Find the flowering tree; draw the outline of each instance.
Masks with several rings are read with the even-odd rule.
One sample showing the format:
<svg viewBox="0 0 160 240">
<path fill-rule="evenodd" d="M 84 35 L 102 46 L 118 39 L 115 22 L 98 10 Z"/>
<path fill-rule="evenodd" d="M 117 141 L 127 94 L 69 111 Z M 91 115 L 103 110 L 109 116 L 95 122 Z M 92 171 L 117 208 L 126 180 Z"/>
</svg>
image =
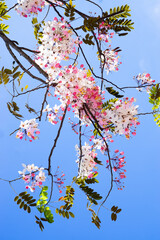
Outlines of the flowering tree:
<svg viewBox="0 0 160 240">
<path fill-rule="evenodd" d="M 130 13 L 130 9 L 128 5 L 112 8 L 108 13 L 94 1 L 87 0 L 91 5 L 95 5 L 100 14 L 90 12 L 86 13 L 79 10 L 76 6 L 76 1 L 52 0 L 20 0 L 13 6 L 8 8 L 5 2 L 0 0 L 0 37 L 13 59 L 12 70 L 4 66 L 0 71 L 0 84 L 4 84 L 11 96 L 11 100 L 7 104 L 8 109 L 12 115 L 21 121 L 19 127 L 9 135 L 15 135 L 18 141 L 39 141 L 41 123 L 43 115 L 53 126 L 57 132 L 49 154 L 46 158 L 46 166 L 35 166 L 33 162 L 29 165 L 22 163 L 23 169 L 19 172 L 19 177 L 8 180 L 0 178 L 0 180 L 8 182 L 14 190 L 12 182 L 24 181 L 26 190 L 17 194 L 14 200 L 20 208 L 30 213 L 33 208 L 37 209 L 36 222 L 42 231 L 44 227 L 44 221 L 53 223 L 54 219 L 51 207 L 55 207 L 56 214 L 67 218 L 74 217 L 73 210 L 75 189 L 83 191 L 86 196 L 87 208 L 91 213 L 93 223 L 100 229 L 99 212 L 106 202 L 113 189 L 114 184 L 120 190 L 124 189 L 125 169 L 125 158 L 123 150 L 115 149 L 112 153 L 110 146 L 114 140 L 118 139 L 118 135 L 123 135 L 129 140 L 131 136 L 136 136 L 136 127 L 140 124 L 139 115 L 153 114 L 157 125 L 160 125 L 159 107 L 160 103 L 160 88 L 151 77 L 149 73 L 138 74 L 134 79 L 136 86 L 128 86 L 122 87 L 107 79 L 112 71 L 117 72 L 121 64 L 119 58 L 120 47 L 112 48 L 112 42 L 116 34 L 121 37 L 126 35 L 134 28 Z M 77 152 L 77 175 L 73 177 L 70 185 L 65 186 L 65 175 L 59 167 L 53 168 L 52 156 L 67 117 L 71 128 L 77 136 L 77 144 L 75 148 Z M 9 39 L 8 24 L 10 11 L 16 11 L 20 18 L 30 18 L 37 43 L 35 50 L 24 47 L 20 47 L 17 41 Z M 40 109 L 34 109 L 32 105 L 26 104 L 25 109 L 33 116 L 25 121 L 15 100 L 20 97 L 35 92 L 44 90 L 43 100 Z M 135 103 L 135 97 L 129 98 L 124 94 L 127 87 L 141 92 L 145 90 L 149 95 L 149 101 L 153 106 L 151 112 L 141 113 Z M 108 170 L 110 177 L 110 187 L 108 192 L 105 191 L 103 197 L 92 187 L 98 183 L 97 175 L 101 174 L 100 165 Z M 94 69 L 90 63 L 85 50 L 87 46 L 99 63 L 99 73 L 95 73 Z M 116 206 L 111 206 L 111 220 L 116 221 L 117 215 L 122 210 Z M 53 195 L 53 188 L 55 184 L 60 194 L 56 196 L 57 201 L 51 202 Z M 28 78 L 28 85 L 21 87 L 21 81 L 25 74 Z M 18 56 L 22 56 L 31 65 L 28 69 Z M 47 13 L 41 22 L 36 16 L 42 15 L 47 7 Z M 30 192 L 39 191 L 39 198 L 35 199 Z M 33 67 L 38 74 L 32 72 Z M 52 19 L 47 20 L 52 13 Z M 34 87 L 29 88 L 34 83 Z"/>
</svg>

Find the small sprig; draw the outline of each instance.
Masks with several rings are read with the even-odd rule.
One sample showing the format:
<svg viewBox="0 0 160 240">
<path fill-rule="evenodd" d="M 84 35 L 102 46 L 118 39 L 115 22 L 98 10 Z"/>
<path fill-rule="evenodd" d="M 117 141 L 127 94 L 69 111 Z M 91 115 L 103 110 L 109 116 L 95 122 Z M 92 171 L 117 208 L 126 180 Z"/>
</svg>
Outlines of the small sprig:
<svg viewBox="0 0 160 240">
<path fill-rule="evenodd" d="M 14 198 L 14 200 L 17 204 L 18 206 L 19 204 L 19 208 L 22 209 L 22 208 L 29 213 L 31 212 L 31 208 L 29 207 L 35 207 L 36 205 L 36 199 L 33 199 L 33 196 L 32 196 L 26 192 L 22 192 Z"/>
</svg>

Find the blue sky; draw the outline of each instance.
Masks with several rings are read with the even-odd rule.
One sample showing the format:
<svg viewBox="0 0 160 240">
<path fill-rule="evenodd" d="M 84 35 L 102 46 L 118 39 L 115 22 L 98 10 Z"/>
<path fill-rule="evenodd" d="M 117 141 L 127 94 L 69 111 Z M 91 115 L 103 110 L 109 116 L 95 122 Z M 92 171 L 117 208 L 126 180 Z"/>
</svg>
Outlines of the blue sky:
<svg viewBox="0 0 160 240">
<path fill-rule="evenodd" d="M 0 236 L 1 240 L 19 239 L 27 240 L 29 237 L 39 239 L 45 238 L 66 239 L 70 239 L 107 238 L 112 240 L 119 239 L 160 240 L 159 217 L 160 212 L 159 205 L 160 195 L 159 184 L 159 171 L 160 167 L 159 156 L 159 138 L 160 130 L 156 125 L 151 115 L 140 118 L 140 125 L 137 130 L 137 135 L 128 141 L 123 137 L 116 137 L 111 149 L 119 149 L 125 151 L 126 161 L 127 177 L 125 180 L 125 189 L 122 191 L 118 191 L 115 186 L 111 195 L 106 203 L 106 207 L 109 208 L 115 205 L 123 209 L 116 222 L 112 222 L 110 218 L 110 212 L 105 209 L 101 209 L 100 216 L 102 222 L 100 231 L 91 223 L 91 218 L 90 214 L 86 209 L 86 200 L 84 195 L 76 188 L 75 203 L 73 211 L 76 217 L 73 219 L 67 220 L 57 215 L 53 211 L 56 221 L 52 224 L 45 224 L 45 229 L 43 234 L 35 223 L 34 215 L 38 213 L 33 211 L 33 214 L 28 214 L 18 208 L 13 200 L 15 195 L 8 183 L 0 181 L 1 192 L 0 205 L 1 205 Z M 150 73 L 152 78 L 159 82 L 160 77 L 159 68 L 159 59 L 160 49 L 159 45 L 160 37 L 160 4 L 158 0 L 153 1 L 145 0 L 131 2 L 119 0 L 117 1 L 104 1 L 98 0 L 104 9 L 108 10 L 112 7 L 120 5 L 129 4 L 132 11 L 132 19 L 135 23 L 135 29 L 125 37 L 115 37 L 112 42 L 114 47 L 118 46 L 123 50 L 120 53 L 122 64 L 118 73 L 109 74 L 108 79 L 122 86 L 131 86 L 136 85 L 132 77 L 145 71 Z M 6 179 L 10 179 L 18 177 L 18 171 L 22 169 L 21 163 L 29 164 L 34 163 L 38 166 L 42 165 L 46 166 L 48 156 L 56 134 L 56 128 L 45 121 L 41 122 L 40 127 L 41 132 L 39 140 L 31 143 L 17 140 L 13 134 L 10 138 L 9 134 L 19 126 L 19 122 L 7 111 L 6 102 L 10 101 L 10 97 L 4 87 L 0 85 L 0 100 L 1 104 L 0 109 L 1 123 L 0 127 L 1 161 L 0 176 Z M 70 126 L 67 121 L 63 130 L 56 149 L 53 155 L 53 168 L 59 165 L 66 175 L 66 184 L 70 184 L 73 176 L 77 175 L 76 154 L 74 147 L 78 140 L 76 136 L 70 131 Z M 32 34 L 32 28 L 28 19 L 20 18 L 13 10 L 12 17 L 9 23 L 10 27 L 10 38 L 18 41 L 20 45 L 34 49 L 36 47 L 36 43 Z M 151 112 L 151 106 L 148 102 L 148 93 L 140 93 L 135 90 L 126 90 L 125 94 L 130 97 L 134 96 L 137 100 L 136 104 L 139 105 L 140 112 Z M 4 43 L 0 39 L 0 66 L 11 67 L 11 58 L 5 49 Z M 102 170 L 103 175 L 99 176 L 101 183 L 98 190 L 104 197 L 109 187 L 109 174 Z M 40 106 L 43 96 L 41 92 L 29 97 L 29 102 L 34 101 L 34 106 Z M 25 184 L 21 181 L 13 185 L 18 193 L 24 191 Z M 90 53 L 95 51 L 91 47 L 87 52 L 90 56 L 94 69 L 98 72 L 99 69 L 95 63 L 94 57 Z M 24 97 L 17 100 L 22 110 L 28 97 Z M 22 85 L 32 84 L 26 75 L 22 81 Z M 79 3 L 81 9 L 87 9 L 88 4 L 83 5 Z M 29 114 L 25 113 L 24 116 L 30 118 Z M 10 7 L 11 2 L 7 0 L 7 3 Z M 59 193 L 55 188 L 55 194 Z M 12 1 L 13 5 L 17 1 Z"/>
</svg>

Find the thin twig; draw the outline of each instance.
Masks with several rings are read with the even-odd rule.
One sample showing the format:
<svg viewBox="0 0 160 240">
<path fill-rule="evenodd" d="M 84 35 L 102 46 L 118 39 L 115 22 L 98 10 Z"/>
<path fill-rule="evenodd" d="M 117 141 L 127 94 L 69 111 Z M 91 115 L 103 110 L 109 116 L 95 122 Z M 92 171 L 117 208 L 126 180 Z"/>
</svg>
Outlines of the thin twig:
<svg viewBox="0 0 160 240">
<path fill-rule="evenodd" d="M 18 5 L 18 3 L 15 4 L 15 5 L 10 8 L 0 15 L 0 18 L 4 16 L 4 15 L 10 11 Z"/>
<path fill-rule="evenodd" d="M 57 143 L 58 137 L 59 139 L 60 133 L 62 128 L 66 113 L 67 109 L 67 105 L 64 111 L 62 119 L 58 130 L 57 135 L 54 141 L 54 144 L 50 152 L 48 159 L 48 174 L 51 175 L 51 159 L 53 152 L 54 148 L 55 149 Z"/>
<path fill-rule="evenodd" d="M 28 93 L 35 91 L 40 89 L 48 87 L 45 85 L 46 86 L 41 86 L 42 84 L 38 86 L 37 87 L 22 93 L 19 93 L 13 97 L 16 97 L 27 94 Z"/>
<path fill-rule="evenodd" d="M 45 102 L 46 102 L 46 100 L 48 92 L 48 88 L 47 88 L 45 93 L 43 102 L 42 103 L 42 107 L 41 108 L 39 117 L 38 118 L 40 122 L 41 120 L 43 111 Z"/>
</svg>

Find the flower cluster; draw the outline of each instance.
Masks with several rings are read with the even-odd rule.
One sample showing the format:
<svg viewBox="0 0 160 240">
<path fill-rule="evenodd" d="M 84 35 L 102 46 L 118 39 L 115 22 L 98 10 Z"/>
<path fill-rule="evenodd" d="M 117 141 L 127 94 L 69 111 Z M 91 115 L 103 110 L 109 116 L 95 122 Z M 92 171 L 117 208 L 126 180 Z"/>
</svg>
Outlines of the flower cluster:
<svg viewBox="0 0 160 240">
<path fill-rule="evenodd" d="M 44 171 L 43 173 L 44 168 L 39 168 L 33 164 L 32 165 L 28 165 L 22 164 L 23 168 L 24 167 L 23 171 L 18 171 L 19 174 L 22 175 L 23 179 L 27 185 L 26 184 L 26 189 L 30 189 L 31 192 L 35 191 L 35 187 L 38 186 L 42 186 L 42 185 L 46 178 L 45 175 Z"/>
<path fill-rule="evenodd" d="M 58 123 L 59 120 L 62 120 L 62 114 L 64 110 L 64 105 L 62 104 L 58 106 L 55 104 L 53 108 L 50 108 L 48 104 L 45 109 L 44 108 L 43 112 L 47 112 L 48 121 L 52 124 L 54 125 Z"/>
<path fill-rule="evenodd" d="M 32 142 L 32 138 L 34 140 L 38 138 L 38 137 L 34 135 L 37 134 L 37 135 L 40 134 L 38 127 L 37 129 L 38 125 L 39 124 L 37 124 L 35 119 L 29 119 L 31 120 L 27 120 L 23 122 L 21 120 L 20 129 L 17 133 L 16 137 L 20 139 L 23 139 L 24 136 L 26 141 L 28 137 L 29 139 L 29 141 Z"/>
<path fill-rule="evenodd" d="M 95 153 L 94 149 L 92 149 L 90 145 L 85 142 L 85 145 L 81 147 L 81 151 L 78 146 L 78 145 L 75 146 L 78 153 L 78 160 L 76 162 L 78 163 L 79 167 L 78 177 L 82 177 L 82 178 L 86 177 L 91 178 L 94 172 L 93 171 L 94 166 L 95 168 L 96 162 L 94 160 L 95 157 L 96 159 L 97 153 Z"/>
<path fill-rule="evenodd" d="M 61 192 L 62 194 L 62 189 L 66 188 L 64 187 L 64 183 L 65 177 L 64 179 L 65 174 L 64 173 L 59 171 L 59 166 L 58 166 L 56 171 L 54 175 L 53 175 L 55 179 L 54 182 L 57 186 L 60 194 Z"/>
<path fill-rule="evenodd" d="M 40 13 L 45 6 L 46 5 L 48 5 L 48 3 L 43 0 L 18 0 L 18 4 L 15 8 L 15 9 L 21 16 L 26 17 L 30 16 L 32 14 L 38 14 L 39 11 Z M 51 2 L 56 4 L 57 5 L 62 5 L 64 4 L 56 0 L 51 0 Z"/>
<path fill-rule="evenodd" d="M 113 32 L 111 33 L 108 32 L 109 28 L 110 30 L 110 25 L 106 25 L 106 24 L 105 22 L 101 22 L 99 25 L 98 33 L 98 37 L 96 38 L 100 41 L 103 41 L 107 43 L 109 42 L 109 38 L 113 38 L 114 33 Z"/>
<path fill-rule="evenodd" d="M 61 69 L 60 61 L 69 59 L 69 55 L 73 53 L 76 53 L 76 48 L 75 48 L 79 42 L 77 38 L 73 39 L 73 33 L 68 24 L 62 19 L 60 21 L 55 17 L 53 21 L 44 22 L 43 29 L 43 36 L 41 40 L 42 44 L 38 47 L 40 52 L 37 56 L 35 61 L 38 64 L 49 74 L 50 80 L 54 79 L 58 75 L 59 71 L 59 69 Z"/>
<path fill-rule="evenodd" d="M 18 4 L 15 8 L 15 9 L 21 16 L 26 17 L 31 14 L 38 14 L 38 11 L 41 12 L 43 7 L 45 6 L 45 1 L 43 0 L 18 0 Z"/>
<path fill-rule="evenodd" d="M 129 139 L 131 133 L 134 135 L 136 135 L 136 126 L 140 124 L 137 119 L 138 119 L 136 116 L 138 112 L 137 111 L 138 106 L 134 106 L 133 103 L 136 100 L 133 98 L 130 99 L 126 98 L 123 100 L 117 100 L 114 104 L 112 101 L 110 109 L 102 110 L 105 117 L 108 121 L 108 124 L 113 124 L 115 134 L 123 135 L 123 134 Z M 106 119 L 104 122 L 105 123 Z"/>
<path fill-rule="evenodd" d="M 103 56 L 104 54 L 103 58 L 104 58 L 103 60 L 105 64 L 104 65 L 105 70 L 106 69 L 108 75 L 109 73 L 109 72 L 113 71 L 117 71 L 120 69 L 118 68 L 121 63 L 120 61 L 119 63 L 119 59 L 118 52 L 115 51 L 110 49 L 105 49 L 107 50 L 103 51 Z"/>
<path fill-rule="evenodd" d="M 125 160 L 124 152 L 119 152 L 118 148 L 117 150 L 114 151 L 115 154 L 114 155 L 110 160 L 111 160 L 112 166 L 113 171 L 118 174 L 118 177 L 115 177 L 114 181 L 118 187 L 118 190 L 122 190 L 124 187 L 123 183 L 122 181 L 121 183 L 122 179 L 126 178 L 125 172 L 127 171 L 122 167 L 124 167 L 126 162 L 125 162 L 124 158 Z M 106 168 L 110 168 L 109 164 L 109 160 L 108 160 L 106 161 L 107 165 Z"/>
<path fill-rule="evenodd" d="M 147 92 L 150 92 L 150 88 L 155 82 L 155 80 L 151 79 L 151 77 L 149 73 L 142 73 L 144 74 L 139 74 L 135 77 L 133 78 L 136 79 L 137 82 L 139 87 L 138 90 L 138 91 L 142 91 L 142 88 L 141 87 L 145 88 L 143 87 L 145 87 Z"/>
</svg>

